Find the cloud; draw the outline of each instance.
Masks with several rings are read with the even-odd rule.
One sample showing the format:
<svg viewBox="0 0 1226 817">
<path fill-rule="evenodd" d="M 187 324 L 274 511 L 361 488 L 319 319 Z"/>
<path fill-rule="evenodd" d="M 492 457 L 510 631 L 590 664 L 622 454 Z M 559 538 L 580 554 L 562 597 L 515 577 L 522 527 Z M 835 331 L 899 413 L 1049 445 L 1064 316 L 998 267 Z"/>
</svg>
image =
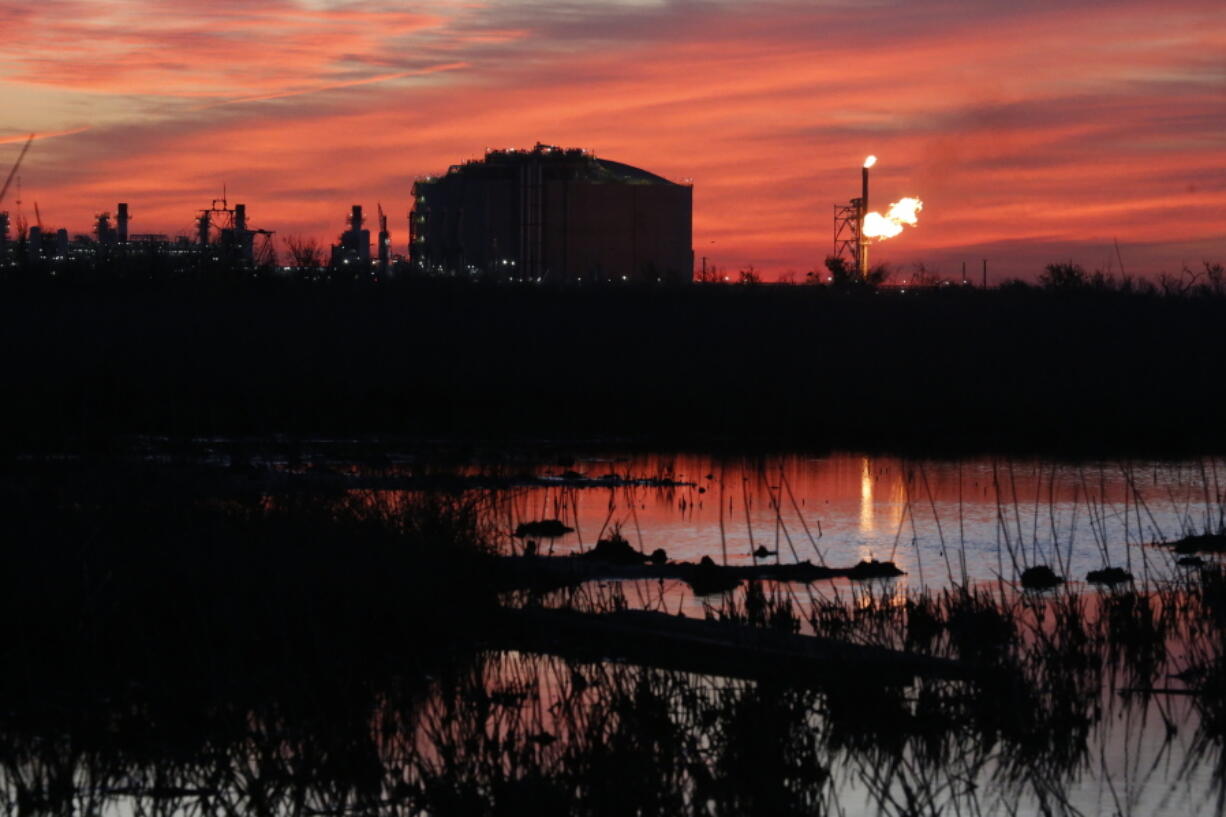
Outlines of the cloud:
<svg viewBox="0 0 1226 817">
<path fill-rule="evenodd" d="M 874 258 L 900 263 L 992 251 L 1000 274 L 1037 273 L 1031 251 L 1096 254 L 1104 241 L 1144 247 L 1135 271 L 1159 271 L 1163 246 L 1173 259 L 1222 244 L 1226 210 L 1226 68 L 1216 56 L 1226 44 L 1226 9 L 1196 0 L 1168 2 L 1156 36 L 1151 4 L 881 3 L 746 2 L 426 3 L 407 14 L 400 3 L 215 2 L 202 9 L 135 0 L 83 4 L 57 0 L 10 17 L 74 48 L 0 45 L 0 89 L 43 87 L 50 101 L 65 88 L 90 100 L 91 109 L 49 107 L 44 114 L 64 130 L 95 123 L 91 131 L 50 141 L 31 153 L 26 185 L 37 185 L 42 210 L 78 223 L 120 197 L 130 200 L 152 232 L 178 229 L 223 180 L 250 204 L 263 227 L 333 238 L 349 202 L 380 202 L 402 220 L 412 179 L 497 147 L 542 141 L 593 148 L 600 154 L 695 183 L 695 249 L 726 268 L 809 269 L 831 248 L 831 205 L 857 195 L 859 163 L 868 152 L 882 157 L 873 177 L 877 202 L 917 194 L 927 202 L 918 227 L 874 250 Z"/>
<path fill-rule="evenodd" d="M 371 53 L 393 47 L 398 40 L 441 23 L 441 18 L 426 14 L 409 13 L 397 8 L 357 5 L 344 8 L 306 8 L 286 0 L 273 0 L 258 4 L 225 2 L 196 6 L 139 0 L 85 4 L 56 0 L 36 6 L 19 24 L 39 32 L 39 38 L 13 38 L 0 45 L 0 54 L 10 67 L 5 80 L 111 94 L 132 93 L 168 97 L 235 96 L 236 92 L 271 93 L 288 90 L 293 84 L 322 78 L 334 82 L 360 79 L 363 66 L 345 62 L 345 53 Z"/>
</svg>

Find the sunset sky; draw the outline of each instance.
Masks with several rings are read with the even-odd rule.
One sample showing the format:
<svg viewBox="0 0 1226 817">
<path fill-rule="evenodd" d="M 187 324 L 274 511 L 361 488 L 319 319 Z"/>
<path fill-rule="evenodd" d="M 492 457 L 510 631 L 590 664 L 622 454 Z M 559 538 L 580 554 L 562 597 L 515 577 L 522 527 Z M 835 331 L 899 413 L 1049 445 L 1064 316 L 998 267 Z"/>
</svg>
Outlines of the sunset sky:
<svg viewBox="0 0 1226 817">
<path fill-rule="evenodd" d="M 1047 261 L 1068 260 L 1117 272 L 1115 240 L 1128 273 L 1152 275 L 1209 259 L 1226 263 L 1226 4 L 1219 0 L 1080 2 L 923 2 L 656 0 L 421 2 L 302 0 L 171 2 L 148 0 L 0 1 L 0 174 L 6 174 L 28 132 L 40 133 L 21 170 L 23 208 L 28 219 L 37 200 L 45 225 L 86 232 L 94 213 L 131 203 L 134 232 L 189 233 L 194 213 L 227 187 L 231 202 L 246 202 L 256 227 L 334 241 L 350 203 L 390 212 L 395 250 L 404 252 L 411 181 L 499 146 L 574 145 L 694 185 L 694 253 L 732 272 L 751 264 L 771 277 L 813 269 L 831 251 L 831 206 L 857 195 L 863 157 L 875 153 L 874 205 L 916 194 L 925 204 L 918 226 L 873 249 L 873 259 L 895 263 L 902 278 L 919 262 L 948 276 L 987 257 L 994 276 L 1033 277 Z M 15 190 L 3 206 L 15 211 Z"/>
</svg>

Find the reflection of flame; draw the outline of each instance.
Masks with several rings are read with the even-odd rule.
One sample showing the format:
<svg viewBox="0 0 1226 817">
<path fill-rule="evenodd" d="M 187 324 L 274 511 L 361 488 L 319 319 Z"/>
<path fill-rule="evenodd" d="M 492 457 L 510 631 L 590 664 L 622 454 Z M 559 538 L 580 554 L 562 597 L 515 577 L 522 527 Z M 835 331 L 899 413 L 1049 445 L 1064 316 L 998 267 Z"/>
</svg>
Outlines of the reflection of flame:
<svg viewBox="0 0 1226 817">
<path fill-rule="evenodd" d="M 867 533 L 873 532 L 875 528 L 873 491 L 874 487 L 869 458 L 863 458 L 862 463 L 861 485 L 860 530 Z"/>
<path fill-rule="evenodd" d="M 864 218 L 862 233 L 864 237 L 883 239 L 894 237 L 901 233 L 904 225 L 914 226 L 917 222 L 917 213 L 923 209 L 922 201 L 914 197 L 906 197 L 897 202 L 891 204 L 889 209 L 884 216 L 876 212 L 867 213 Z"/>
</svg>

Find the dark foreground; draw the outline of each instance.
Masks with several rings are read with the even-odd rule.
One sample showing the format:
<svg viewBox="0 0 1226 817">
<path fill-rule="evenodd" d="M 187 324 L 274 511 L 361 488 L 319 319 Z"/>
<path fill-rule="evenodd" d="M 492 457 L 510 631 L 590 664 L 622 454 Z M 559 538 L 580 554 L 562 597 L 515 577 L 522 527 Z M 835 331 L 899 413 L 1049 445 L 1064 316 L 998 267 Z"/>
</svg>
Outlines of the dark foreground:
<svg viewBox="0 0 1226 817">
<path fill-rule="evenodd" d="M 108 444 L 117 434 L 394 434 L 461 439 L 595 438 L 706 445 L 779 445 L 935 452 L 985 450 L 1024 452 L 1202 454 L 1226 448 L 1220 408 L 1226 398 L 1226 298 L 1085 290 L 1058 292 L 1013 288 L 985 292 L 954 289 L 920 293 L 848 293 L 812 286 L 695 286 L 683 289 L 541 289 L 425 281 L 366 288 L 256 283 L 227 287 L 198 284 L 6 288 L 0 300 L 0 336 L 5 362 L 6 446 L 16 449 Z"/>
<path fill-rule="evenodd" d="M 1207 814 L 1224 809 L 1223 737 L 1226 733 L 1226 578 L 1212 562 L 1157 589 L 1128 586 L 1086 595 L 1063 591 L 1025 595 L 1005 588 L 958 588 L 900 603 L 886 586 L 832 599 L 755 584 L 712 605 L 709 622 L 662 623 L 663 613 L 628 614 L 618 591 L 505 589 L 478 500 L 430 493 L 394 507 L 368 503 L 368 495 L 192 498 L 165 487 L 153 468 L 116 471 L 108 482 L 33 475 L 4 485 L 0 611 L 11 630 L 0 644 L 0 808 L 17 815 L 101 814 L 113 809 L 162 814 L 622 815 L 840 815 L 863 803 L 866 814 L 1080 814 L 1133 767 L 1118 768 L 1117 747 L 1126 743 L 1150 772 L 1114 795 L 1121 812 Z M 802 625 L 821 638 L 799 662 L 794 648 Z"/>
</svg>

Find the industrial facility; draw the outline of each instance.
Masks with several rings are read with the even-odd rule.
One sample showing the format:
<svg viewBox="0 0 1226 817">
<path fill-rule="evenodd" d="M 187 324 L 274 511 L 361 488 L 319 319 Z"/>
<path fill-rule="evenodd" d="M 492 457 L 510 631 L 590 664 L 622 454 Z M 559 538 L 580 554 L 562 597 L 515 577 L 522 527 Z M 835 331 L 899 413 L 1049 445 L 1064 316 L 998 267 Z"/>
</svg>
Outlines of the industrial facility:
<svg viewBox="0 0 1226 817">
<path fill-rule="evenodd" d="M 198 271 L 202 269 L 248 271 L 276 263 L 271 231 L 250 228 L 245 204 L 232 206 L 223 198 L 212 201 L 210 207 L 200 210 L 195 220 L 195 236 L 170 236 L 163 234 L 130 232 L 131 212 L 128 203 L 119 203 L 113 219 L 110 211 L 99 213 L 94 217 L 92 233 L 70 236 L 68 230 L 45 228 L 40 215 L 34 225 L 18 219 L 16 240 L 10 233 L 11 222 L 8 212 L 0 212 L 0 266 L 19 263 L 53 272 L 73 270 L 78 272 L 137 260 L 159 259 L 162 271 L 172 273 Z"/>
<path fill-rule="evenodd" d="M 834 204 L 834 238 L 833 253 L 829 261 L 846 263 L 853 272 L 854 278 L 862 282 L 870 279 L 869 249 L 873 239 L 882 240 L 898 235 L 905 225 L 916 226 L 918 213 L 923 207 L 923 203 L 918 197 L 905 197 L 891 204 L 884 214 L 869 210 L 869 188 L 870 170 L 877 162 L 876 155 L 869 155 L 861 165 L 861 196 L 850 200 L 847 204 Z"/>
<path fill-rule="evenodd" d="M 599 158 L 581 149 L 563 149 L 538 143 L 532 150 L 489 150 L 484 158 L 452 166 L 445 175 L 418 180 L 413 187 L 414 204 L 410 218 L 410 262 L 416 272 L 513 280 L 562 282 L 605 281 L 684 283 L 692 279 L 692 186 L 673 182 L 633 166 Z"/>
<path fill-rule="evenodd" d="M 335 270 L 350 268 L 355 274 L 359 271 L 376 275 L 386 275 L 390 269 L 391 259 L 391 240 L 387 222 L 387 217 L 380 204 L 378 208 L 378 221 L 379 225 L 377 255 L 372 266 L 370 244 L 371 232 L 363 227 L 365 222 L 362 205 L 353 205 L 348 222 L 350 227 L 340 235 L 338 244 L 331 246 L 331 267 Z"/>
<path fill-rule="evenodd" d="M 34 205 L 34 224 L 27 221 L 22 211 L 19 191 L 15 223 L 8 210 L 0 210 L 0 269 L 6 274 L 15 269 L 24 274 L 78 277 L 92 277 L 104 272 L 112 276 L 159 277 L 219 273 L 250 273 L 271 268 L 277 262 L 272 231 L 251 228 L 245 203 L 230 205 L 223 190 L 222 197 L 199 211 L 194 221 L 194 235 L 171 237 L 165 234 L 130 232 L 132 217 L 128 202 L 118 203 L 113 221 L 109 211 L 94 216 L 92 234 L 69 235 L 68 229 L 46 227 L 36 201 Z M 16 177 L 20 191 L 19 169 L 35 137 L 31 133 L 0 188 L 0 206 Z"/>
<path fill-rule="evenodd" d="M 2 277 L 47 275 L 64 278 L 183 278 L 288 274 L 313 279 L 378 281 L 411 276 L 449 276 L 513 282 L 584 282 L 687 283 L 692 280 L 692 187 L 626 164 L 598 158 L 588 151 L 538 144 L 530 150 L 489 150 L 482 159 L 452 166 L 445 175 L 418 180 L 412 187 L 408 257 L 393 255 L 387 215 L 379 204 L 377 238 L 366 225 L 361 205 L 353 205 L 335 245 L 320 247 L 313 238 L 291 236 L 285 241 L 292 266 L 279 266 L 272 232 L 251 227 L 246 204 L 230 204 L 225 193 L 197 211 L 187 236 L 131 232 L 132 212 L 127 202 L 94 216 L 91 233 L 74 234 L 45 225 L 36 201 L 29 221 L 22 208 L 18 170 L 32 141 L 30 136 L 0 188 L 0 205 L 16 180 L 16 213 L 0 209 L 0 269 Z"/>
</svg>

